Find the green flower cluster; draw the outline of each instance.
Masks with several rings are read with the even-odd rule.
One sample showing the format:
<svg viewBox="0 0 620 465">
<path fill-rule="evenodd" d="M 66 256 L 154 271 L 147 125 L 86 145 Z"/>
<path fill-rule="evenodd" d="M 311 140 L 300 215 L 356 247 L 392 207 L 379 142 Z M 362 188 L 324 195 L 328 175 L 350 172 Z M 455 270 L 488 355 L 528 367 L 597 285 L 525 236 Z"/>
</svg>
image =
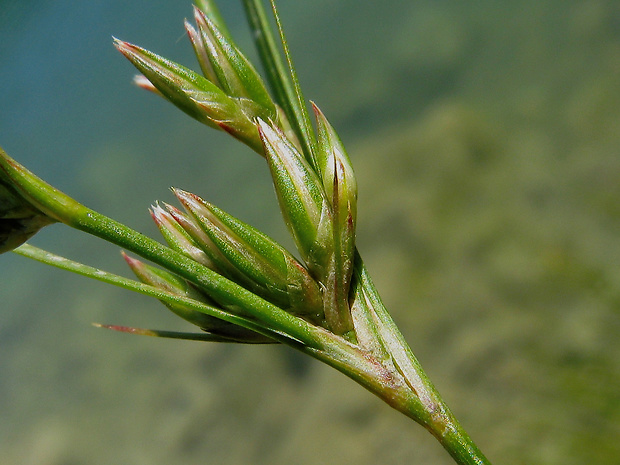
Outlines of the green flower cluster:
<svg viewBox="0 0 620 465">
<path fill-rule="evenodd" d="M 260 76 L 232 40 L 218 15 L 212 8 L 206 11 L 194 7 L 195 28 L 187 21 L 185 26 L 201 69 L 202 75 L 137 46 L 115 39 L 115 46 L 142 73 L 136 79 L 140 86 L 157 93 L 197 120 L 209 126 L 224 130 L 254 149 L 267 160 L 284 219 L 295 241 L 303 263 L 266 235 L 192 194 L 174 189 L 175 194 L 185 209 L 184 213 L 169 205 L 152 207 L 152 215 L 170 247 L 199 262 L 277 306 L 322 326 L 337 334 L 354 337 L 349 300 L 355 245 L 357 187 L 351 163 L 337 134 L 318 107 L 314 106 L 318 135 L 315 153 L 306 156 L 286 117 L 270 96 Z M 176 276 L 170 276 L 170 283 L 176 282 Z M 178 292 L 186 292 L 182 285 Z"/>
</svg>

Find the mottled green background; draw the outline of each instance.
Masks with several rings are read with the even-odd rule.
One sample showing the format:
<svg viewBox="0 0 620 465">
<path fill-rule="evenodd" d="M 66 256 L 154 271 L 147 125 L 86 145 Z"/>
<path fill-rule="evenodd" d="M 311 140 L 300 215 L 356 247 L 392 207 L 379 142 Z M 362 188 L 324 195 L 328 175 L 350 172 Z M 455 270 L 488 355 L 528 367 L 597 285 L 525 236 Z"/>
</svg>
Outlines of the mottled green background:
<svg viewBox="0 0 620 465">
<path fill-rule="evenodd" d="M 618 464 L 620 451 L 620 3 L 610 0 L 417 1 L 281 0 L 281 12 L 307 97 L 317 102 L 343 136 L 360 180 L 358 245 L 387 304 L 422 363 L 468 431 L 495 464 Z M 91 328 L 91 321 L 160 328 L 186 328 L 156 302 L 30 262 L 9 253 L 0 258 L 0 461 L 5 465 L 156 464 L 451 464 L 449 457 L 426 432 L 336 372 L 283 347 L 240 347 L 133 337 Z M 193 191 L 289 245 L 262 160 L 223 134 L 213 132 L 130 84 L 133 68 L 111 47 L 112 34 L 194 67 L 181 20 L 191 15 L 190 2 L 156 0 L 54 1 L 0 0 L 0 145 L 29 168 L 89 206 L 149 234 L 157 235 L 146 209 L 156 198 L 172 202 L 169 185 Z M 56 225 L 36 236 L 31 243 L 127 276 L 117 249 Z M 238 1 L 223 0 L 223 11 L 244 50 L 252 50 Z"/>
</svg>

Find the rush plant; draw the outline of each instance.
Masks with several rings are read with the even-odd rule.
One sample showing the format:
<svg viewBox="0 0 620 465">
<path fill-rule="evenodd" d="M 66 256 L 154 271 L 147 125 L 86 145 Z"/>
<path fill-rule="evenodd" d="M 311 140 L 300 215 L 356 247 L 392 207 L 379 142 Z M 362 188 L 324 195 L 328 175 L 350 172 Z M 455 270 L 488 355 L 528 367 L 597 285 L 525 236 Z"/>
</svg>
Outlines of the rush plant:
<svg viewBox="0 0 620 465">
<path fill-rule="evenodd" d="M 44 182 L 0 150 L 0 251 L 12 251 L 26 257 L 158 299 L 173 312 L 196 326 L 199 331 L 188 333 L 100 325 L 117 331 L 161 337 L 248 344 L 282 343 L 334 367 L 427 429 L 459 464 L 484 464 L 489 463 L 443 402 L 385 308 L 355 245 L 357 213 L 357 185 L 350 159 L 334 128 L 315 103 L 309 108 L 299 86 L 277 11 L 272 0 L 271 19 L 260 0 L 243 0 L 267 83 L 234 43 L 212 0 L 201 0 L 194 6 L 194 25 L 186 22 L 186 29 L 202 72 L 196 72 L 133 44 L 115 38 L 114 45 L 139 71 L 136 84 L 166 99 L 188 115 L 210 127 L 227 132 L 264 158 L 270 172 L 284 220 L 294 240 L 299 259 L 266 235 L 192 193 L 173 188 L 181 208 L 166 204 L 154 204 L 150 211 L 166 245 L 90 209 Z M 138 280 L 107 273 L 24 243 L 43 226 L 59 222 L 123 247 L 125 260 Z"/>
</svg>

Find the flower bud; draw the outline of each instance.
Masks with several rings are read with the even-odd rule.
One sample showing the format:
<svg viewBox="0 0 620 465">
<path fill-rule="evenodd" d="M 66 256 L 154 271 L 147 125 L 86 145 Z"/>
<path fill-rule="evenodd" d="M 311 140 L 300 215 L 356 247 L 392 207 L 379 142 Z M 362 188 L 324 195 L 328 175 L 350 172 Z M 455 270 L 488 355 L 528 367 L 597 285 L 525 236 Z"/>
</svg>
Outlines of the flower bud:
<svg viewBox="0 0 620 465">
<path fill-rule="evenodd" d="M 190 240 L 205 254 L 206 260 L 205 266 L 230 279 L 235 280 L 243 278 L 236 268 L 229 262 L 209 236 L 191 214 L 186 214 L 173 206 L 166 204 L 167 211 L 175 223 L 188 235 Z"/>
<path fill-rule="evenodd" d="M 218 86 L 228 95 L 237 99 L 240 106 L 249 118 L 276 119 L 276 108 L 261 78 L 252 65 L 239 50 L 231 39 L 222 32 L 216 23 L 197 7 L 193 10 L 198 31 L 186 27 L 205 76 Z"/>
<path fill-rule="evenodd" d="M 137 46 L 115 39 L 115 46 L 153 85 L 159 92 L 164 97 L 190 116 L 209 126 L 226 131 L 261 154 L 262 146 L 256 128 L 251 118 L 247 116 L 239 101 L 229 96 L 213 83 L 196 73 L 184 67 Z"/>
<path fill-rule="evenodd" d="M 349 213 L 354 224 L 356 219 L 357 203 L 357 185 L 351 162 L 339 137 L 320 109 L 312 102 L 317 121 L 318 141 L 317 162 L 325 191 L 334 209 L 342 212 L 342 223 Z"/>
<path fill-rule="evenodd" d="M 180 252 L 198 262 L 212 269 L 214 265 L 203 249 L 198 246 L 194 240 L 181 225 L 177 222 L 173 216 L 158 205 L 154 205 L 150 211 L 152 217 L 164 238 L 170 247 Z"/>
<path fill-rule="evenodd" d="M 322 312 L 321 294 L 318 285 L 310 276 L 305 268 L 290 254 L 282 247 L 266 235 L 201 199 L 196 195 L 177 189 L 173 191 L 184 206 L 223 255 L 245 278 L 238 283 L 291 313 L 320 316 Z"/>
<path fill-rule="evenodd" d="M 273 342 L 272 340 L 252 331 L 203 313 L 181 304 L 164 303 L 171 311 L 182 318 L 209 333 L 222 337 L 221 341 L 238 342 L 251 342 L 256 343 Z M 180 296 L 189 298 L 204 304 L 217 307 L 217 304 L 183 279 L 169 272 L 146 264 L 123 253 L 123 256 L 131 269 L 141 282 Z"/>
<path fill-rule="evenodd" d="M 327 287 L 332 287 L 336 300 L 343 309 L 348 307 L 349 290 L 353 268 L 353 262 L 355 250 L 355 234 L 357 203 L 357 186 L 351 163 L 342 143 L 335 131 L 318 107 L 313 104 L 313 108 L 316 116 L 318 139 L 317 163 L 322 178 L 324 189 L 332 207 L 334 227 L 334 246 L 335 250 L 331 278 L 332 282 Z"/>
<path fill-rule="evenodd" d="M 258 120 L 259 133 L 263 142 L 265 154 L 268 161 L 276 192 L 285 221 L 292 234 L 301 255 L 311 271 L 321 281 L 326 277 L 327 265 L 333 252 L 333 229 L 331 212 L 321 182 L 304 157 L 285 136 L 283 132 L 261 120 Z"/>
</svg>

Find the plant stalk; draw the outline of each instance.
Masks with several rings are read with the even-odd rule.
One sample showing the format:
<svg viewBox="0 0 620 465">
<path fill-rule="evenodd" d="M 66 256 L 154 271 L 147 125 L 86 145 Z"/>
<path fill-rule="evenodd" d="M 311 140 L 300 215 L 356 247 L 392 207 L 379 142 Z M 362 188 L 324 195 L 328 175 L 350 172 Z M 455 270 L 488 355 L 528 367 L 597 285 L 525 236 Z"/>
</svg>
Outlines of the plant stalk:
<svg viewBox="0 0 620 465">
<path fill-rule="evenodd" d="M 389 400 L 384 398 L 387 403 L 424 426 L 442 445 L 458 464 L 467 465 L 490 465 L 490 463 L 457 420 L 425 372 L 388 312 L 383 303 L 357 250 L 354 271 L 377 329 L 377 335 L 390 355 L 399 373 L 404 379 L 416 401 L 409 399 L 403 403 L 391 404 Z"/>
</svg>

